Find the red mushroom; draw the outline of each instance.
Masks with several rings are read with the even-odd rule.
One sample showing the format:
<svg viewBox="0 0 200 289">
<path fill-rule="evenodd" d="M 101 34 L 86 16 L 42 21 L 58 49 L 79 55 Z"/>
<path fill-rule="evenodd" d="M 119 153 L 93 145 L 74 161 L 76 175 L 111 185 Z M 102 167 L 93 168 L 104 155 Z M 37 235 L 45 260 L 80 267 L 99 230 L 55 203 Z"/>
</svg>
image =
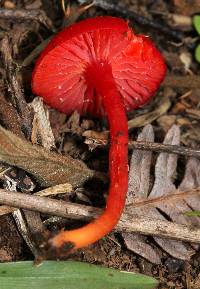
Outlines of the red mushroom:
<svg viewBox="0 0 200 289">
<path fill-rule="evenodd" d="M 127 22 L 119 18 L 107 16 L 87 19 L 68 27 L 56 35 L 44 50 L 36 64 L 33 74 L 32 87 L 34 93 L 43 97 L 46 103 L 62 112 L 69 114 L 76 110 L 83 115 L 88 114 L 96 116 L 107 116 L 110 129 L 110 144 L 109 161 L 110 183 L 109 194 L 105 211 L 94 221 L 79 229 L 61 232 L 52 239 L 51 243 L 54 247 L 59 248 L 67 243 L 71 243 L 75 249 L 84 247 L 98 240 L 111 231 L 118 221 L 122 213 L 124 207 L 128 181 L 128 168 L 127 153 L 128 133 L 126 112 L 145 104 L 155 92 L 165 75 L 166 68 L 163 58 L 148 37 L 141 35 L 135 35 Z"/>
</svg>

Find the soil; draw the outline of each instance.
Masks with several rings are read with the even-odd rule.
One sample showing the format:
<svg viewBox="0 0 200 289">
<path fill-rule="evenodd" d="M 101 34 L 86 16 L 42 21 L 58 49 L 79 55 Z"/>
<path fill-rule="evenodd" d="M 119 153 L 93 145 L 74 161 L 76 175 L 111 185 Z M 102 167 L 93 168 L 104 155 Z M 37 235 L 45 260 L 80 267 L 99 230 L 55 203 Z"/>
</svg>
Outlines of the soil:
<svg viewBox="0 0 200 289">
<path fill-rule="evenodd" d="M 154 41 L 166 59 L 168 70 L 168 74 L 182 76 L 199 74 L 199 65 L 194 58 L 194 52 L 197 36 L 190 22 L 192 15 L 200 10 L 200 4 L 198 0 L 191 1 L 137 0 L 128 0 L 124 1 L 109 1 L 117 6 L 122 5 L 130 12 L 132 11 L 150 20 L 145 26 L 137 20 L 129 20 L 136 31 L 150 36 Z M 111 234 L 90 247 L 78 252 L 69 258 L 103 265 L 121 270 L 138 272 L 155 277 L 159 280 L 159 289 L 200 288 L 200 256 L 198 252 L 188 261 L 175 259 L 159 248 L 162 262 L 159 266 L 151 263 L 127 249 L 119 232 Z M 0 3 L 0 8 L 13 10 L 20 9 L 25 9 L 31 14 L 35 8 L 47 14 L 50 24 L 44 24 L 39 21 L 25 20 L 21 17 L 10 18 L 0 17 L 0 41 L 8 34 L 12 45 L 12 57 L 16 63 L 21 64 L 30 54 L 33 50 L 62 26 L 84 18 L 100 15 L 109 15 L 122 16 L 118 9 L 109 11 L 94 5 L 87 9 L 80 11 L 79 3 L 75 1 L 70 1 L 71 7 L 70 14 L 65 19 L 60 1 L 34 0 L 5 0 Z M 69 117 L 49 108 L 50 114 L 50 120 L 56 142 L 56 150 L 63 154 L 69 154 L 74 158 L 83 160 L 90 168 L 106 173 L 108 168 L 108 153 L 106 149 L 98 148 L 91 153 L 80 134 L 86 130 L 91 129 L 101 131 L 107 128 L 106 122 L 87 118 L 83 118 L 69 122 Z M 192 88 L 181 85 L 170 87 L 170 109 L 163 115 L 152 122 L 154 127 L 157 141 L 162 141 L 166 132 L 171 125 L 178 124 L 181 129 L 181 144 L 198 149 L 200 136 L 200 87 Z M 18 231 L 13 216 L 9 215 L 0 216 L 0 262 L 34 259 L 25 242 Z M 28 123 L 15 105 L 7 89 L 7 71 L 2 59 L 0 65 L 0 72 L 1 76 L 0 87 L 3 98 L 10 102 L 9 106 L 15 107 L 19 118 L 12 118 L 13 122 L 3 114 L 4 109 L 0 109 L 0 124 L 19 135 L 19 127 L 22 127 L 24 133 L 28 139 L 30 135 Z M 71 199 L 75 202 L 101 207 L 105 205 L 104 194 L 106 187 L 100 181 L 97 187 L 96 179 L 73 193 Z M 35 60 L 34 60 L 21 70 L 20 80 L 23 84 L 23 89 L 26 102 L 30 103 L 33 99 L 30 82 Z M 162 88 L 151 103 L 135 112 L 129 114 L 129 119 L 148 113 L 156 104 L 162 95 L 165 88 Z M 34 183 L 35 191 L 40 189 L 39 185 L 29 175 L 28 190 L 20 178 L 17 189 L 27 193 L 31 187 L 30 182 Z M 184 24 L 177 23 L 173 18 L 174 13 L 184 18 Z M 141 128 L 136 128 L 131 131 L 132 138 L 140 132 Z M 0 178 L 0 188 L 5 187 L 5 179 Z M 69 226 L 80 225 L 80 223 L 71 221 Z M 178 177 L 182 177 L 183 173 L 181 168 Z M 153 240 L 149 236 L 148 241 L 153 244 Z M 164 33 L 166 27 L 170 27 L 168 32 Z M 41 216 L 44 221 L 48 216 Z M 52 230 L 56 228 L 52 226 L 48 227 Z M 183 37 L 180 42 L 179 35 Z M 128 14 L 126 18 L 132 18 Z M 59 229 L 60 224 L 55 227 Z"/>
</svg>

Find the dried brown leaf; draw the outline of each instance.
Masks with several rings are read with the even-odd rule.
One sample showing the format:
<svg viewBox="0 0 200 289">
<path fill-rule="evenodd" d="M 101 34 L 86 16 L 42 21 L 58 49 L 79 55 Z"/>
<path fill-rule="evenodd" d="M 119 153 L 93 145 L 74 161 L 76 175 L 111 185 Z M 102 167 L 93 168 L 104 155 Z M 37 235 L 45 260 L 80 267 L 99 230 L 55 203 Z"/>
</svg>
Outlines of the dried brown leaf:
<svg viewBox="0 0 200 289">
<path fill-rule="evenodd" d="M 130 164 L 129 175 L 129 183 L 127 197 L 127 204 L 132 203 L 135 198 L 146 197 L 147 197 L 149 191 L 150 179 L 150 171 L 152 152 L 148 151 L 143 151 L 135 150 L 132 156 Z M 146 141 L 153 142 L 154 140 L 154 134 L 153 129 L 151 125 L 147 125 L 142 131 L 142 132 L 138 137 L 137 141 Z M 137 196 L 135 194 L 136 192 Z"/>
<path fill-rule="evenodd" d="M 131 162 L 129 178 L 129 190 L 127 203 L 129 204 L 135 202 L 147 200 L 162 197 L 176 191 L 176 187 L 174 184 L 174 180 L 176 176 L 177 160 L 177 154 L 160 153 L 157 159 L 155 170 L 155 179 L 153 187 L 147 199 L 150 185 L 150 176 L 151 156 L 150 152 L 136 150 L 133 152 Z M 158 202 L 154 207 L 152 206 L 133 208 L 127 211 L 137 216 L 144 216 L 146 215 L 152 219 L 165 220 L 165 216 L 159 212 L 156 208 L 157 207 L 171 218 L 175 222 L 190 225 L 199 224 L 198 218 L 189 219 L 181 213 L 190 209 L 182 197 L 174 202 Z M 184 243 L 173 240 L 168 240 L 157 237 L 154 237 L 155 241 L 166 251 L 173 256 L 180 259 L 188 260 L 194 252 L 192 248 Z M 152 258 L 152 250 L 154 250 L 150 245 L 146 246 L 146 237 L 138 236 L 131 234 L 125 235 L 124 233 L 125 242 L 130 250 L 132 250 L 140 254 L 141 247 L 143 247 L 142 256 L 154 263 L 158 262 L 159 258 L 160 257 L 154 254 L 154 258 Z M 172 126 L 165 137 L 164 144 L 179 145 L 180 141 L 180 129 L 176 126 Z M 153 141 L 153 129 L 151 133 L 148 137 L 147 131 L 148 127 L 145 127 L 137 140 L 149 141 Z"/>
<path fill-rule="evenodd" d="M 95 172 L 87 168 L 87 166 L 82 162 L 78 160 L 74 159 L 67 155 L 63 156 L 58 154 L 54 152 L 50 152 L 39 146 L 33 145 L 27 141 L 22 139 L 18 137 L 14 134 L 6 130 L 0 126 L 0 161 L 10 165 L 18 167 L 28 172 L 33 175 L 42 186 L 50 186 L 65 183 L 69 183 L 75 187 L 81 185 L 85 181 L 95 175 Z"/>
<path fill-rule="evenodd" d="M 179 190 L 185 190 L 198 187 L 200 186 L 200 160 L 194 158 L 190 158 L 187 163 L 184 177 L 179 187 Z M 198 211 L 199 209 L 200 211 L 200 196 L 196 195 L 192 195 L 188 197 L 185 197 L 184 200 L 186 201 L 190 208 L 191 208 Z"/>
<path fill-rule="evenodd" d="M 172 154 L 160 153 L 157 159 L 155 170 L 155 180 L 154 185 L 150 194 L 149 197 L 152 198 L 158 197 L 170 194 L 176 190 L 176 186 L 174 184 L 174 180 L 176 176 L 177 160 L 179 156 Z M 169 203 L 169 202 L 159 204 L 157 207 L 166 213 L 172 220 L 183 224 L 187 224 L 187 223 L 191 225 L 195 223 L 198 224 L 198 218 L 189 218 L 181 213 L 191 210 L 183 199 L 178 201 Z M 178 127 L 174 125 L 168 132 L 165 138 L 164 144 L 180 145 L 180 131 Z"/>
<path fill-rule="evenodd" d="M 176 188 L 174 184 L 174 180 L 176 175 L 177 161 L 178 157 L 174 154 L 160 153 L 157 159 L 155 170 L 155 179 L 153 188 L 149 195 L 149 198 L 161 197 L 162 196 L 167 195 L 176 190 Z M 190 224 L 191 219 L 181 214 L 183 211 L 190 210 L 184 200 L 180 200 L 176 202 L 169 202 L 157 204 L 156 207 L 158 208 L 166 214 L 175 222 L 183 224 Z M 155 241 L 165 250 L 170 254 L 175 257 L 180 259 L 184 259 L 188 260 L 194 252 L 190 247 L 180 242 L 172 240 L 164 240 L 158 237 L 155 237 Z M 178 127 L 174 125 L 167 133 L 164 140 L 164 144 L 179 145 L 180 143 L 180 131 Z"/>
<path fill-rule="evenodd" d="M 126 247 L 130 250 L 145 258 L 151 262 L 152 263 L 156 264 L 160 264 L 161 262 L 161 260 L 158 251 L 155 247 L 154 249 L 150 244 L 146 243 L 147 237 L 141 235 L 130 233 L 122 233 Z"/>
<path fill-rule="evenodd" d="M 150 168 L 151 164 L 152 152 L 135 150 L 132 155 L 129 172 L 129 183 L 127 197 L 127 204 L 129 204 L 141 200 L 146 199 L 149 191 L 150 179 Z M 133 251 L 142 256 L 151 262 L 157 264 L 162 263 L 159 255 L 150 244 L 147 244 L 146 241 L 147 237 L 140 235 L 129 233 L 123 233 L 122 235 L 124 239 L 125 244 L 129 250 Z M 154 134 L 153 129 L 151 125 L 147 125 L 138 136 L 138 141 L 154 141 Z M 147 212 L 146 208 L 140 208 L 138 209 L 134 208 L 128 212 L 140 215 L 140 214 L 145 216 Z"/>
</svg>

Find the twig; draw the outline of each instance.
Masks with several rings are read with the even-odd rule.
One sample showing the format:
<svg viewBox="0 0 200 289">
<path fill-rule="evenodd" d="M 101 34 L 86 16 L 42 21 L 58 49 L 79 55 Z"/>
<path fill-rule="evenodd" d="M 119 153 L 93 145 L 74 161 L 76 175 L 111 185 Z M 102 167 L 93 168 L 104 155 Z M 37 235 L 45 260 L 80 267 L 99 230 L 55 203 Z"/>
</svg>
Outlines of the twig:
<svg viewBox="0 0 200 289">
<path fill-rule="evenodd" d="M 75 219 L 89 220 L 92 218 L 94 218 L 101 213 L 101 209 L 96 208 L 77 204 L 68 203 L 63 201 L 50 199 L 42 197 L 7 191 L 0 189 L 0 203 L 5 204 L 11 206 L 18 207 L 30 210 L 39 211 L 43 213 L 64 217 Z M 167 221 L 145 218 L 147 217 L 139 217 L 136 215 L 124 213 L 116 228 L 117 230 L 125 232 L 135 232 L 143 234 L 175 239 L 197 243 L 200 243 L 200 229 L 196 228 L 189 227 L 185 225 L 178 224 Z"/>
<path fill-rule="evenodd" d="M 60 217 L 80 218 L 80 216 L 91 218 L 96 216 L 96 214 L 101 212 L 101 210 L 93 207 L 81 206 L 77 204 L 74 204 L 58 200 L 32 195 L 3 190 L 4 189 L 0 189 L 0 204 L 1 204 L 17 208 L 21 208 L 30 210 L 52 215 L 60 216 Z M 87 209 L 85 212 L 85 207 Z"/>
<path fill-rule="evenodd" d="M 200 150 L 176 145 L 170 145 L 157 143 L 134 141 L 129 141 L 129 147 L 132 148 L 136 149 L 153 151 L 158 152 L 163 152 L 176 154 L 185 156 L 189 157 L 193 157 L 200 158 Z"/>
<path fill-rule="evenodd" d="M 200 194 L 200 187 L 197 187 L 197 188 L 181 192 L 177 190 L 169 195 L 165 195 L 160 197 L 152 198 L 147 198 L 147 199 L 132 203 L 128 203 L 130 204 L 126 205 L 126 208 L 131 207 L 131 208 L 135 208 L 147 206 L 152 206 L 156 207 L 156 204 L 166 202 L 181 200 L 189 196 L 193 195 Z"/>
<path fill-rule="evenodd" d="M 147 26 L 163 33 L 173 38 L 178 41 L 183 42 L 184 38 L 184 36 L 182 32 L 176 30 L 165 24 L 161 24 L 154 20 L 149 19 L 136 13 L 132 11 L 131 11 L 122 5 L 117 4 L 113 4 L 112 1 L 98 0 L 93 0 L 93 4 L 96 6 L 101 8 L 107 11 L 112 11 L 116 12 L 120 15 L 122 16 L 130 19 L 141 25 Z M 89 2 L 85 0 L 79 0 L 77 1 L 81 4 L 87 3 L 85 2 Z"/>
<path fill-rule="evenodd" d="M 22 210 L 18 209 L 14 211 L 13 210 L 12 214 L 19 232 L 23 238 L 29 248 L 35 257 L 41 255 L 40 250 L 35 244 L 30 234 L 30 229 L 29 231 L 30 226 L 28 226 L 28 223 L 25 216 L 27 211 L 26 210 Z M 17 182 L 5 174 L 5 176 L 4 185 L 7 190 L 10 190 L 10 193 L 15 192 L 16 192 Z M 30 211 L 31 214 L 40 216 L 37 212 Z M 41 220 L 41 226 L 44 226 Z"/>
<path fill-rule="evenodd" d="M 43 10 L 33 9 L 29 10 L 23 9 L 5 9 L 1 8 L 0 11 L 0 18 L 5 19 L 11 20 L 30 21 L 36 21 L 42 24 L 51 30 L 54 30 L 53 25 L 51 21 L 47 16 Z"/>
<path fill-rule="evenodd" d="M 38 246 L 36 246 L 35 242 L 34 242 L 30 233 L 30 226 L 26 219 L 26 214 L 25 216 L 23 215 L 29 211 L 23 210 L 24 212 L 18 209 L 18 210 L 13 211 L 12 214 L 13 217 L 17 226 L 18 230 L 32 253 L 33 253 L 34 257 L 40 256 L 41 254 L 40 250 Z M 30 211 L 33 214 L 38 214 L 38 213 Z"/>
<path fill-rule="evenodd" d="M 68 194 L 72 192 L 72 188 L 71 184 L 65 183 L 64 184 L 60 184 L 52 187 L 49 187 L 43 190 L 37 191 L 39 192 L 34 193 L 35 196 L 40 196 L 44 197 L 53 196 L 60 194 Z M 0 205 L 0 216 L 3 215 L 5 215 L 11 213 L 16 210 L 16 208 L 2 205 L 1 207 Z"/>
<path fill-rule="evenodd" d="M 188 157 L 195 157 L 200 159 L 200 149 L 194 149 L 182 146 L 174 145 L 163 144 L 159 143 L 151 142 L 137 141 L 129 140 L 128 144 L 129 148 L 134 149 L 151 151 L 160 152 L 158 153 L 163 152 L 181 155 Z M 92 147 L 100 146 L 104 145 L 104 146 L 108 144 L 108 142 L 107 135 L 103 134 L 102 133 L 100 138 L 97 137 L 97 133 L 92 131 L 88 131 L 83 134 L 87 137 L 86 138 L 85 143 Z"/>
</svg>

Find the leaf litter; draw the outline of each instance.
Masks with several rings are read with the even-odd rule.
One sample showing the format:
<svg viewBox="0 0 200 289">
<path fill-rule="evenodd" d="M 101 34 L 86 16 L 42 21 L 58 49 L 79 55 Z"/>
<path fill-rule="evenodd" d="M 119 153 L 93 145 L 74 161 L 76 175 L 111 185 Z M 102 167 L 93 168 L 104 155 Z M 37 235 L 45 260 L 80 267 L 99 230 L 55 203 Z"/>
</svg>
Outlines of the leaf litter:
<svg viewBox="0 0 200 289">
<path fill-rule="evenodd" d="M 168 41 L 172 37 L 167 38 L 165 32 L 161 36 L 161 40 L 159 35 L 162 30 L 158 28 L 154 28 L 153 32 L 157 31 L 152 36 L 156 35 L 157 42 L 162 46 L 162 41 L 164 45 L 164 49 L 165 56 L 168 52 L 173 58 L 168 61 L 168 65 L 170 73 L 171 80 L 168 86 L 177 88 L 176 89 L 171 96 L 170 94 L 170 100 L 174 99 L 173 100 L 169 114 L 167 114 L 168 119 L 162 117 L 159 123 L 156 119 L 157 126 L 156 127 L 157 136 L 159 136 L 158 132 L 161 129 L 165 129 L 167 125 L 169 126 L 175 123 L 179 124 L 182 130 L 181 139 L 181 143 L 187 146 L 196 147 L 199 139 L 199 135 L 198 116 L 196 122 L 194 121 L 196 118 L 196 113 L 194 118 L 191 122 L 189 119 L 194 113 L 190 111 L 185 112 L 184 106 L 179 101 L 178 97 L 179 93 L 185 94 L 185 88 L 194 90 L 199 88 L 198 67 L 194 67 L 194 62 L 192 65 L 192 75 L 182 75 L 183 66 L 179 58 L 177 58 L 177 51 L 179 55 L 182 50 L 183 46 L 187 46 L 187 42 L 185 45 L 184 40 L 188 41 L 188 37 L 186 38 L 186 34 L 177 34 L 176 30 L 170 28 L 170 35 L 176 34 L 181 36 L 179 42 L 183 41 L 183 45 L 179 46 L 175 46 L 173 50 L 174 41 Z M 162 266 L 157 267 L 155 268 L 162 268 L 157 270 L 160 272 L 158 273 L 161 283 L 159 288 L 200 288 L 199 276 L 195 274 L 196 270 L 198 275 L 198 267 L 199 263 L 198 258 L 195 258 L 194 269 L 190 277 L 190 275 L 185 268 L 178 274 L 171 274 L 168 270 L 164 269 L 165 265 L 164 260 L 162 260 Z M 169 21 L 169 17 L 170 13 L 163 13 L 163 15 L 158 17 L 153 17 L 155 16 L 154 12 L 156 11 L 160 12 L 173 11 L 177 13 L 180 13 L 179 16 L 182 16 L 182 14 L 190 15 L 193 13 L 189 13 L 189 8 L 184 10 L 188 13 L 183 13 L 182 1 L 172 1 L 173 3 L 163 3 L 163 1 L 157 1 L 160 3 L 149 3 L 149 9 L 140 1 L 136 1 L 133 5 L 133 1 L 125 1 L 128 8 L 131 7 L 131 10 L 139 12 L 145 12 L 146 16 L 150 17 L 153 21 L 154 24 L 154 18 L 164 18 L 164 29 L 166 23 L 171 24 Z M 196 159 L 189 159 L 186 165 L 185 172 L 186 179 L 184 183 L 184 177 L 178 189 L 183 190 L 186 188 L 192 191 L 192 187 L 197 188 L 200 179 L 197 173 L 199 169 L 199 161 Z M 10 260 L 19 258 L 18 252 L 22 246 L 16 235 L 12 236 L 14 231 L 14 226 L 11 226 L 9 222 L 5 221 L 2 216 L 1 221 L 2 240 L 4 238 L 6 246 L 10 243 L 11 244 L 12 252 Z M 4 121 L 5 127 L 20 136 L 20 126 L 26 124 L 26 111 L 24 109 L 22 117 L 13 118 L 14 113 L 11 115 L 12 123 L 9 121 Z M 57 3 L 52 3 L 56 1 L 42 1 L 45 2 L 42 8 L 47 11 L 48 17 L 55 19 L 55 16 L 58 16 Z M 32 29 L 36 35 L 39 35 L 40 40 L 46 38 L 44 31 L 40 30 L 38 33 L 39 24 L 35 21 L 28 22 L 28 28 Z M 198 203 L 199 197 L 195 195 L 190 194 L 189 197 L 184 197 L 188 205 L 193 209 L 198 209 Z M 5 29 L 5 33 L 10 31 L 12 32 L 12 28 L 8 25 L 3 24 L 6 21 L 1 19 L 1 26 Z M 148 238 L 145 240 L 150 242 L 152 248 L 152 252 L 157 252 L 158 256 L 160 252 L 154 244 L 155 243 L 150 241 L 153 240 Z M 141 198 L 147 200 L 150 198 L 149 193 L 153 185 L 152 176 L 152 171 L 149 181 L 148 198 Z M 28 38 L 26 33 L 26 37 L 30 45 L 29 48 L 33 49 L 35 46 L 35 41 L 29 41 L 36 38 Z M 120 3 L 116 3 L 116 5 L 111 4 L 114 12 L 115 10 L 116 15 L 119 15 L 119 10 L 117 10 Z M 53 130 L 56 141 L 58 139 L 57 135 L 61 138 L 57 127 Z M 96 8 L 93 6 L 89 14 L 91 16 L 96 15 Z M 134 266 L 139 262 L 135 263 L 132 259 L 128 263 L 128 270 L 130 269 L 129 266 Z M 18 25 L 23 26 L 26 21 L 25 19 L 22 24 L 19 20 L 19 23 L 15 22 L 14 29 Z M 169 202 L 176 202 L 177 198 L 173 197 Z M 11 1 L 5 1 L 2 7 L 9 8 L 11 7 L 6 7 L 6 3 Z M 96 2 L 104 4 L 108 2 L 104 1 L 94 1 Z M 176 104 L 180 111 L 173 111 L 173 108 L 176 108 Z M 145 32 L 151 34 L 149 30 L 150 25 L 147 25 L 148 29 Z M 196 95 L 197 100 L 199 103 L 199 91 Z M 130 258 L 136 258 L 135 255 L 130 253 Z M 27 8 L 28 4 L 24 3 L 21 6 Z M 189 5 L 196 13 L 197 9 L 194 9 L 193 5 Z M 59 15 L 59 22 L 63 21 L 61 15 Z M 17 29 L 12 33 L 11 39 L 14 38 L 15 33 L 14 33 Z M 119 258 L 119 264 L 123 267 L 123 263 Z M 151 161 L 151 169 L 153 172 L 153 161 Z M 19 59 L 23 58 L 23 54 L 20 54 L 18 58 Z M 191 108 L 197 107 L 198 108 L 197 104 L 193 104 Z M 14 12 L 15 14 L 15 9 L 10 9 L 10 13 Z M 100 8 L 98 8 L 97 13 L 102 12 Z M 129 17 L 130 13 L 126 13 L 126 17 L 131 18 Z M 16 93 L 12 88 L 12 94 L 15 95 Z M 56 126 L 58 123 L 58 118 L 55 118 L 56 122 Z M 179 59 L 179 62 L 176 66 L 176 60 Z M 6 120 L 8 115 L 4 112 L 3 116 L 6 115 Z M 83 3 L 87 1 L 77 1 L 80 3 Z M 33 24 L 36 24 L 36 28 L 32 27 Z M 111 264 L 116 266 L 116 261 Z M 33 10 L 29 7 L 30 11 L 29 15 Z M 166 81 L 163 88 L 166 88 Z M 30 100 L 27 94 L 26 99 Z M 13 19 L 9 19 L 13 24 Z M 6 239 L 8 235 L 11 239 Z M 112 244 L 112 249 L 114 250 L 113 242 Z M 97 262 L 94 258 L 92 262 Z M 16 248 L 12 246 L 15 243 Z M 101 252 L 100 250 L 99 255 L 102 255 Z M 140 269 L 144 272 L 144 268 Z M 167 278 L 165 274 L 169 274 Z M 105 9 L 107 14 L 108 9 Z M 143 123 L 138 126 L 143 126 Z M 116 255 L 114 260 L 117 260 Z M 197 1 L 192 1 L 197 3 L 199 0 Z M 148 213 L 146 209 L 146 216 Z M 165 254 L 163 255 L 164 259 L 165 259 Z M 176 190 L 174 196 L 175 196 L 177 191 Z M 36 0 L 35 2 L 41 2 Z M 23 0 L 18 2 L 24 2 Z M 173 16 L 177 16 L 174 13 Z M 31 61 L 34 59 L 31 57 Z M 178 77 L 176 74 L 178 71 Z M 2 90 L 2 96 L 4 93 Z M 20 260 L 22 257 L 20 254 Z M 186 280 L 189 278 L 189 282 Z M 188 273 L 189 277 L 186 276 Z M 14 70 L 9 70 L 12 72 Z M 175 179 L 175 184 L 177 181 Z M 191 39 L 194 41 L 194 38 Z M 188 98 L 191 99 L 191 96 Z M 6 226 L 3 224 L 6 223 Z M 21 52 L 21 48 L 19 51 Z M 141 250 L 143 251 L 143 247 Z M 27 258 L 27 254 L 25 257 Z M 37 21 L 41 22 L 40 20 Z"/>
<path fill-rule="evenodd" d="M 178 158 L 177 154 L 159 153 L 155 165 L 154 178 L 153 185 L 151 176 L 152 152 L 146 151 L 134 150 L 131 158 L 129 176 L 129 187 L 127 197 L 128 212 L 138 216 L 147 216 L 153 219 L 169 220 L 179 224 L 183 224 L 192 227 L 199 227 L 200 220 L 197 216 L 191 217 L 185 216 L 184 213 L 193 210 L 200 210 L 200 197 L 197 195 L 185 195 L 177 200 L 168 202 L 158 202 L 153 206 L 135 208 L 133 204 L 139 201 L 150 200 L 159 197 L 168 196 L 174 193 L 174 191 L 184 191 L 189 189 L 197 188 L 200 184 L 200 161 L 194 157 L 187 160 L 184 177 L 178 186 L 175 184 L 177 172 L 177 164 Z M 153 237 L 155 242 L 149 242 L 148 237 L 142 235 L 130 233 L 123 233 L 124 241 L 128 249 L 142 256 L 151 262 L 157 264 L 161 263 L 161 256 L 159 247 L 174 257 L 183 260 L 189 260 L 198 248 L 197 244 L 187 244 L 187 243 L 169 239 L 165 239 L 158 237 Z M 169 130 L 164 139 L 163 144 L 180 145 L 180 128 L 174 124 Z M 137 141 L 154 142 L 154 133 L 152 125 L 146 125 L 139 135 Z"/>
</svg>

